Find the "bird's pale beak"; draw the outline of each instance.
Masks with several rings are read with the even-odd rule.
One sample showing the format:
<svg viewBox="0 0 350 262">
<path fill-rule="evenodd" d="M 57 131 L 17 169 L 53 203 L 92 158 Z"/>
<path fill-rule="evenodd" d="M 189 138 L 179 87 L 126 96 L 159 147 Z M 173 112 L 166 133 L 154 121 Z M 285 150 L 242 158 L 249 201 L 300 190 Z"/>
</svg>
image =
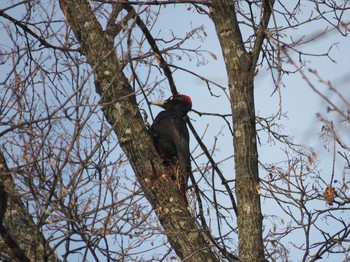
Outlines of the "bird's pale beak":
<svg viewBox="0 0 350 262">
<path fill-rule="evenodd" d="M 162 107 L 164 106 L 165 102 L 166 101 L 162 101 L 161 100 L 157 101 L 149 102 L 153 105 L 156 105 Z"/>
</svg>

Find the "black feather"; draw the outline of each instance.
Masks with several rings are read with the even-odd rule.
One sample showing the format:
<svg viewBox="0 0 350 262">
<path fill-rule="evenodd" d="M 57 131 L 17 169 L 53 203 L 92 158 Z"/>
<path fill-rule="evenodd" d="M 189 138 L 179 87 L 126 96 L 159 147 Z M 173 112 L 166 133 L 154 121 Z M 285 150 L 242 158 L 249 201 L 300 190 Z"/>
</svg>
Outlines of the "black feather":
<svg viewBox="0 0 350 262">
<path fill-rule="evenodd" d="M 165 165 L 175 167 L 180 167 L 180 177 L 176 176 L 181 190 L 186 194 L 188 180 L 191 170 L 191 165 L 189 143 L 189 134 L 186 123 L 185 117 L 192 106 L 191 99 L 184 95 L 179 95 L 168 98 L 166 101 L 152 103 L 162 107 L 166 109 L 157 115 L 151 127 L 151 132 L 155 146 Z"/>
</svg>

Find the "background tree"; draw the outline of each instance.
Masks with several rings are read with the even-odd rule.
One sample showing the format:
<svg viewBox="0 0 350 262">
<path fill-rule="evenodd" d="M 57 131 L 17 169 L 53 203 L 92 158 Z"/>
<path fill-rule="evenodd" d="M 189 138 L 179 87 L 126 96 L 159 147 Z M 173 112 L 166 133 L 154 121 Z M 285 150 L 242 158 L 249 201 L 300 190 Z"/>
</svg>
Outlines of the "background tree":
<svg viewBox="0 0 350 262">
<path fill-rule="evenodd" d="M 343 260 L 348 258 L 349 220 L 343 216 L 349 205 L 347 190 L 349 181 L 345 172 L 341 179 L 335 179 L 336 146 L 341 146 L 344 151 L 338 153 L 348 166 L 347 145 L 332 122 L 320 113 L 319 118 L 323 124 L 323 136 L 333 143 L 333 174 L 326 178 L 318 171 L 314 149 L 298 145 L 279 129 L 283 118 L 282 104 L 284 80 L 291 73 L 300 73 L 310 87 L 327 100 L 329 111 L 339 113 L 341 120 L 348 121 L 348 103 L 343 92 L 312 70 L 307 76 L 308 57 L 317 56 L 332 60 L 332 45 L 323 53 L 309 53 L 302 48 L 308 43 L 333 32 L 346 36 L 349 24 L 344 18 L 349 7 L 347 2 L 331 2 L 285 3 L 281 1 L 170 1 L 162 2 L 74 1 L 62 0 L 58 2 L 23 1 L 3 3 L 0 12 L 2 31 L 6 32 L 1 47 L 1 61 L 4 73 L 1 79 L 1 126 L 0 133 L 3 152 L 0 191 L 3 196 L 0 204 L 2 225 L 1 255 L 4 259 L 55 260 L 69 260 L 78 255 L 82 260 L 171 259 L 175 254 L 183 260 L 199 261 L 236 260 L 238 256 L 241 261 L 288 260 L 290 255 L 310 262 L 326 255 L 340 254 Z M 143 112 L 153 119 L 153 109 L 149 107 L 149 100 L 179 92 L 192 94 L 195 106 L 188 123 L 192 133 L 194 175 L 189 193 L 192 208 L 187 208 L 175 183 L 167 176 L 148 134 Z M 279 102 L 273 115 L 261 116 L 255 112 L 254 81 L 264 69 L 270 70 L 274 86 L 263 92 L 276 96 Z M 228 86 L 205 76 L 204 68 L 222 57 L 217 53 L 199 47 L 215 37 L 219 40 L 227 73 Z M 215 25 L 216 36 L 201 24 L 175 33 L 176 27 L 164 22 L 164 16 L 188 14 L 193 22 L 201 18 L 206 25 Z M 285 153 L 283 159 L 264 161 L 258 158 L 257 141 L 263 150 L 266 141 L 283 146 Z M 293 36 L 293 30 L 311 24 L 323 26 L 311 36 Z M 313 84 L 311 76 L 324 85 L 344 104 L 336 104 Z M 191 90 L 181 82 L 191 78 L 199 79 L 206 90 Z M 24 220 L 28 229 L 28 241 L 20 241 Z M 22 198 L 21 213 L 16 211 L 14 199 Z M 219 101 L 224 107 L 224 113 L 214 107 Z M 210 117 L 222 123 L 218 130 Z M 7 235 L 18 241 L 9 245 Z M 234 145 L 228 148 L 227 137 Z M 192 64 L 200 66 L 199 70 L 193 68 Z M 33 242 L 41 244 L 30 248 Z"/>
</svg>

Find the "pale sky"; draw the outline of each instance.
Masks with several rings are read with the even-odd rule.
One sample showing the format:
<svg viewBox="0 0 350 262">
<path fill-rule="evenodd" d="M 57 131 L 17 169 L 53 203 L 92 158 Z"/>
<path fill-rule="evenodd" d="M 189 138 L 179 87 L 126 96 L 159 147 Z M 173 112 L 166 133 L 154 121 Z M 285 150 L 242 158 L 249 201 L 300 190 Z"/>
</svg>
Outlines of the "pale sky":
<svg viewBox="0 0 350 262">
<path fill-rule="evenodd" d="M 281 118 L 277 123 L 283 126 L 281 132 L 294 137 L 294 142 L 307 145 L 314 148 L 320 162 L 318 168 L 326 182 L 331 170 L 332 154 L 325 149 L 323 141 L 319 137 L 322 125 L 316 118 L 316 113 L 320 112 L 334 121 L 339 127 L 339 121 L 334 114 L 326 114 L 326 103 L 314 93 L 300 75 L 300 73 L 283 76 L 283 82 L 285 86 L 281 88 L 282 106 L 282 112 L 286 114 L 287 118 Z M 190 49 L 198 48 L 210 51 L 214 56 L 204 51 L 207 61 L 206 65 L 197 65 L 196 57 L 192 57 L 192 62 L 185 56 L 173 63 L 177 65 L 193 71 L 227 88 L 227 75 L 220 48 L 213 24 L 208 17 L 199 15 L 195 12 L 185 10 L 189 6 L 175 7 L 168 5 L 161 13 L 156 25 L 152 31 L 160 38 L 169 39 L 172 35 L 182 37 L 191 30 L 203 25 L 207 36 L 200 34 L 204 41 L 195 35 L 192 40 L 183 46 Z M 324 79 L 329 80 L 348 98 L 350 94 L 349 84 L 350 39 L 342 37 L 339 33 L 333 32 L 318 40 L 302 47 L 302 52 L 325 53 L 332 44 L 338 43 L 329 53 L 336 63 L 331 62 L 327 57 L 306 57 L 308 68 L 317 70 Z M 206 85 L 204 82 L 186 73 L 176 71 L 174 76 L 178 91 L 191 96 L 193 103 L 193 108 L 201 112 L 230 114 L 230 104 L 222 90 L 212 85 L 212 92 L 221 98 L 211 97 Z M 219 162 L 233 154 L 232 138 L 226 125 L 222 119 L 206 116 L 198 117 L 193 111 L 189 115 L 199 135 L 206 134 L 203 140 L 209 149 L 214 141 L 214 136 L 218 137 L 214 159 Z M 278 93 L 271 97 L 274 87 L 265 63 L 255 80 L 255 91 L 256 113 L 262 117 L 267 117 L 277 112 L 279 101 Z M 264 163 L 273 163 L 285 160 L 284 146 L 280 144 L 272 145 L 268 144 L 265 134 L 259 134 L 263 146 L 259 148 L 260 161 Z M 321 31 L 329 25 L 321 22 L 299 29 L 287 32 L 284 41 L 289 42 L 289 37 L 297 38 L 303 35 L 310 36 Z M 233 158 L 219 165 L 222 172 L 228 177 L 234 174 L 234 167 Z M 281 214 L 276 206 L 263 199 L 263 214 Z M 343 161 L 338 157 L 336 173 L 337 179 L 340 179 L 343 171 Z M 298 253 L 291 250 L 291 261 L 299 261 Z M 325 86 L 311 78 L 316 86 L 321 90 L 325 90 Z M 192 137 L 191 144 L 192 149 L 198 146 Z M 165 98 L 171 95 L 170 90 L 164 90 Z M 6 46 L 6 42 L 0 39 L 0 46 Z M 261 170 L 260 176 L 265 177 L 267 173 Z M 200 154 L 201 150 L 197 149 L 194 155 Z M 320 208 L 328 208 L 322 202 Z M 263 220 L 266 226 L 270 226 L 267 220 Z M 292 235 L 290 239 L 299 237 L 299 235 Z M 153 113 L 160 111 L 153 107 Z M 308 2 L 304 8 L 310 8 Z M 347 129 L 343 134 L 349 134 Z M 231 122 L 231 118 L 227 117 L 228 121 Z M 292 56 L 297 61 L 298 57 Z M 309 77 L 311 74 L 305 71 Z M 178 12 L 179 8 L 184 10 Z M 207 160 L 202 159 L 203 163 Z"/>
</svg>

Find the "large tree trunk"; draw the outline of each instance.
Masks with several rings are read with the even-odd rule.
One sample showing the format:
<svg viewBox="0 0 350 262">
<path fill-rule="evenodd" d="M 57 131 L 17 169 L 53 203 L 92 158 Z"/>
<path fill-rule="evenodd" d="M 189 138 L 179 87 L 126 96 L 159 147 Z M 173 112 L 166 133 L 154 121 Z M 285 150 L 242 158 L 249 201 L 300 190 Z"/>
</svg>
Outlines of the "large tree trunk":
<svg viewBox="0 0 350 262">
<path fill-rule="evenodd" d="M 215 261 L 216 257 L 212 251 L 203 231 L 198 226 L 186 206 L 181 193 L 175 183 L 166 174 L 161 161 L 146 130 L 136 102 L 135 95 L 120 67 L 117 55 L 114 49 L 113 39 L 103 31 L 87 0 L 60 0 L 60 6 L 81 45 L 81 49 L 93 70 L 95 79 L 96 90 L 101 96 L 101 103 L 106 119 L 114 129 L 118 137 L 121 146 L 131 163 L 140 184 L 147 198 L 152 205 L 163 227 L 169 241 L 180 258 L 189 261 Z"/>
<path fill-rule="evenodd" d="M 234 154 L 238 211 L 238 219 L 239 257 L 241 261 L 264 261 L 264 253 L 262 233 L 262 218 L 259 191 L 258 156 L 256 140 L 255 112 L 254 107 L 254 74 L 255 66 L 259 53 L 264 35 L 263 26 L 267 24 L 270 14 L 268 11 L 271 3 L 264 1 L 265 12 L 264 13 L 265 17 L 262 21 L 260 31 L 257 32 L 257 39 L 252 53 L 248 53 L 244 47 L 242 37 L 235 12 L 233 1 L 229 0 L 220 0 L 212 2 L 210 11 L 211 17 L 215 25 L 218 37 L 220 41 L 223 54 L 227 70 L 232 109 L 234 137 Z"/>
</svg>

